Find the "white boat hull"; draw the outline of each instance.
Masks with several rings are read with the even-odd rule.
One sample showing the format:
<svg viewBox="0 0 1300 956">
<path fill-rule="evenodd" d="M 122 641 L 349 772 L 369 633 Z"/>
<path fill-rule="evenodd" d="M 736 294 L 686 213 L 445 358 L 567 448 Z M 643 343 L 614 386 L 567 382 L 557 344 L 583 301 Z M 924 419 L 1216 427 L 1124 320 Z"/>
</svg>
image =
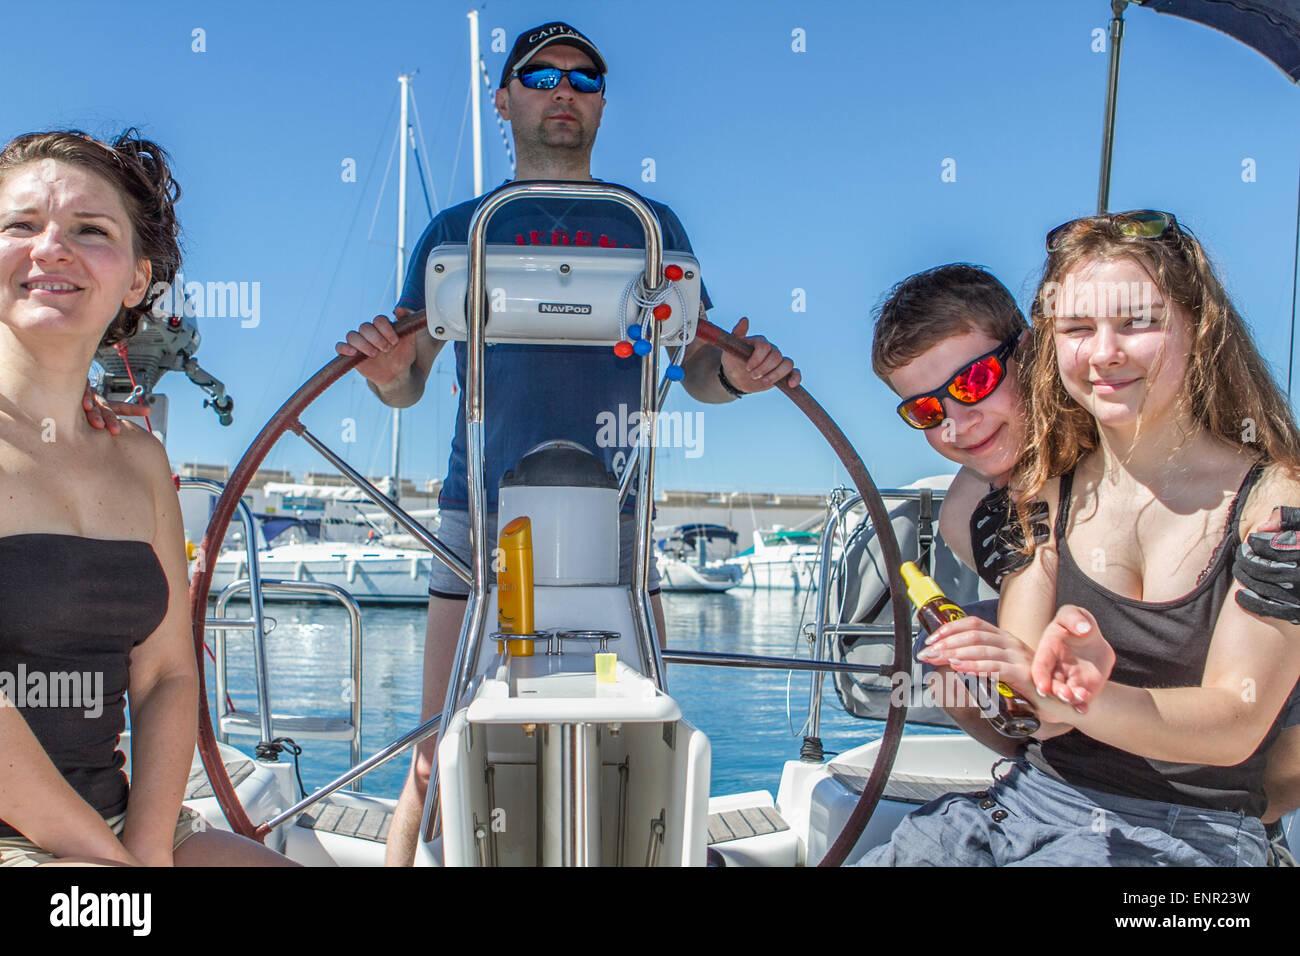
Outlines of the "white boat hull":
<svg viewBox="0 0 1300 956">
<path fill-rule="evenodd" d="M 739 568 L 741 586 L 756 589 L 778 589 L 815 590 L 817 581 L 816 566 L 816 557 L 802 558 L 780 561 L 755 560 L 752 555 L 731 559 L 728 563 Z"/>
<path fill-rule="evenodd" d="M 346 590 L 361 604 L 426 604 L 428 600 L 428 583 L 431 561 L 436 560 L 427 552 L 415 549 L 392 549 L 379 546 L 311 544 L 307 545 L 289 545 L 260 552 L 258 559 L 260 576 L 265 580 L 312 581 L 335 585 Z M 215 596 L 235 580 L 248 577 L 247 561 L 243 552 L 227 552 L 218 557 L 209 594 Z M 302 596 L 287 597 L 271 594 L 267 600 L 303 600 Z"/>
<path fill-rule="evenodd" d="M 725 591 L 741 583 L 744 571 L 736 566 L 723 563 L 703 567 L 660 555 L 658 559 L 658 568 L 662 590 L 676 592 L 718 592 Z"/>
</svg>

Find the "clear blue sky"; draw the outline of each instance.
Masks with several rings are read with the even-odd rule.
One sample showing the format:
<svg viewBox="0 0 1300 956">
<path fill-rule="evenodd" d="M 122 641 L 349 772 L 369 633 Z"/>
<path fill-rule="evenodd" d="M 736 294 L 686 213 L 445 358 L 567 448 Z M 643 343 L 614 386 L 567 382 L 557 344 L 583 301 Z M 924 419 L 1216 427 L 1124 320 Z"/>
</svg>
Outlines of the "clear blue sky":
<svg viewBox="0 0 1300 956">
<path fill-rule="evenodd" d="M 955 259 L 988 265 L 1026 306 L 1040 270 L 1044 231 L 1095 206 L 1107 57 L 1091 47 L 1110 16 L 1107 0 L 915 0 L 911 2 L 536 2 L 481 3 L 482 49 L 495 84 L 505 53 L 492 50 L 493 29 L 508 36 L 552 18 L 567 19 L 597 42 L 610 65 L 608 102 L 593 161 L 595 176 L 625 183 L 673 206 L 691 234 L 722 326 L 743 315 L 797 360 L 809 389 L 839 421 L 882 487 L 949 468 L 893 415 L 891 395 L 870 371 L 871 310 L 891 284 L 912 272 Z M 234 463 L 279 402 L 332 356 L 336 338 L 394 302 L 395 166 L 382 202 L 376 203 L 396 130 L 397 74 L 411 70 L 431 177 L 443 206 L 472 193 L 467 105 L 467 2 L 78 3 L 25 6 L 22 28 L 42 41 L 7 57 L 0 137 L 52 126 L 79 126 L 101 135 L 134 124 L 172 151 L 181 185 L 187 280 L 261 283 L 261 324 L 243 329 L 237 319 L 206 320 L 198 358 L 236 398 L 235 425 L 222 429 L 194 386 L 173 373 L 160 384 L 172 401 L 171 460 Z M 1281 381 L 1286 374 L 1300 152 L 1300 90 L 1255 51 L 1206 28 L 1131 6 L 1127 19 L 1111 208 L 1171 209 L 1203 238 Z M 775 393 L 722 407 L 699 406 L 681 393 L 669 407 L 704 412 L 703 455 L 661 451 L 660 487 L 821 491 L 844 478 L 829 451 L 788 401 Z M 337 447 L 343 418 L 357 419 L 357 443 L 338 447 L 370 474 L 387 470 L 388 415 L 354 374 L 315 405 L 306 422 Z M 405 420 L 403 474 L 418 479 L 443 476 L 455 405 L 445 371 Z M 486 183 L 492 188 L 509 174 L 489 100 L 484 100 Z M 329 468 L 292 435 L 267 460 L 270 467 Z M 430 218 L 411 169 L 409 243 Z M 655 159 L 656 182 L 641 181 L 644 158 Z M 355 184 L 340 176 L 345 158 L 357 161 Z M 791 311 L 795 288 L 806 290 L 806 312 Z M 942 162 L 955 160 L 956 182 L 941 181 Z M 205 30 L 206 52 L 193 52 L 195 28 Z M 804 30 L 806 51 L 792 50 L 794 30 Z M 1254 160 L 1255 182 L 1242 182 L 1246 159 Z"/>
</svg>

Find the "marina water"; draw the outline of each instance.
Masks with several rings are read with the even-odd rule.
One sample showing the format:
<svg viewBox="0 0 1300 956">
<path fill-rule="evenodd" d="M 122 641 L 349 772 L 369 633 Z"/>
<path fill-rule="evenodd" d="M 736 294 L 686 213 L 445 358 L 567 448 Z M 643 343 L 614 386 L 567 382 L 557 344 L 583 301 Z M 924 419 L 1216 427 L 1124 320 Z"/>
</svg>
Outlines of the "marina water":
<svg viewBox="0 0 1300 956">
<path fill-rule="evenodd" d="M 755 790 L 777 791 L 783 762 L 798 757 L 808 705 L 811 673 L 667 664 L 668 687 L 687 720 L 708 734 L 712 747 L 712 795 Z M 814 620 L 816 595 L 804 590 L 751 590 L 742 586 L 724 593 L 663 593 L 670 649 L 807 657 L 809 648 L 800 625 Z M 279 714 L 345 717 L 350 699 L 346 613 L 337 605 L 272 603 L 265 610 L 276 623 L 266 641 L 272 709 Z M 363 608 L 362 755 L 367 757 L 418 724 L 426 611 L 419 607 L 367 607 Z M 842 709 L 828 674 L 823 684 L 820 737 L 828 757 L 879 737 L 884 722 L 852 718 Z M 349 767 L 349 744 L 306 739 L 300 759 L 303 782 L 309 793 Z M 228 631 L 227 638 L 229 693 L 239 711 L 255 711 L 256 699 L 248 632 Z M 362 778 L 365 793 L 396 797 L 410 765 L 406 753 Z M 206 676 L 210 707 L 215 693 L 214 669 L 208 658 Z M 229 743 L 251 753 L 253 737 L 231 736 Z M 227 609 L 228 616 L 247 616 L 249 605 L 235 601 Z"/>
</svg>

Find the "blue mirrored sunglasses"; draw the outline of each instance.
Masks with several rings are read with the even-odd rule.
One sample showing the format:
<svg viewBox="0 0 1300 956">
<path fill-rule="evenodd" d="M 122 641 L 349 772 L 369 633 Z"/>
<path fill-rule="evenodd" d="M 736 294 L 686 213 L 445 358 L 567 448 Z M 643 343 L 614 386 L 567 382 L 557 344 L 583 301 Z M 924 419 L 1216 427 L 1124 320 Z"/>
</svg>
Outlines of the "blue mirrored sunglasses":
<svg viewBox="0 0 1300 956">
<path fill-rule="evenodd" d="M 513 73 L 526 88 L 541 90 L 552 90 L 559 86 L 561 79 L 567 77 L 572 88 L 578 93 L 597 93 L 603 91 L 605 84 L 604 75 L 593 68 L 578 68 L 567 70 L 545 65 L 526 65 Z"/>
</svg>

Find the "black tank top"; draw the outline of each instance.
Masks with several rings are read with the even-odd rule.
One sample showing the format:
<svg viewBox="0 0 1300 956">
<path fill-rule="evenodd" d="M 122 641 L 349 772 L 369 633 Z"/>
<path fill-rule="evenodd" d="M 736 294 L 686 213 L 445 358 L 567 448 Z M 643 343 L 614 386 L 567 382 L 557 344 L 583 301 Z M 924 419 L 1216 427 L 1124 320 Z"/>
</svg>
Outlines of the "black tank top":
<svg viewBox="0 0 1300 956">
<path fill-rule="evenodd" d="M 1214 627 L 1232 583 L 1232 561 L 1238 545 L 1238 521 L 1241 506 L 1263 471 L 1258 462 L 1249 470 L 1232 503 L 1224 534 L 1201 581 L 1186 596 L 1170 602 L 1144 602 L 1118 595 L 1100 586 L 1080 570 L 1070 554 L 1065 538 L 1074 472 L 1061 477 L 1059 510 L 1054 531 L 1059 553 L 1056 605 L 1075 604 L 1091 611 L 1117 656 L 1111 679 L 1118 683 L 1143 688 L 1200 687 Z M 1276 719 L 1265 740 L 1245 762 L 1229 767 L 1173 763 L 1147 759 L 1097 741 L 1076 730 L 1042 742 L 1032 741 L 1026 752 L 1027 759 L 1039 769 L 1066 783 L 1109 793 L 1215 810 L 1240 811 L 1258 818 L 1267 806 L 1262 784 L 1267 751 L 1279 729 Z"/>
<path fill-rule="evenodd" d="M 0 537 L 0 687 L 11 700 L 57 769 L 82 798 L 106 818 L 126 811 L 128 788 L 118 739 L 125 727 L 124 699 L 127 686 L 130 650 L 151 635 L 165 617 L 169 594 L 167 579 L 149 542 L 94 539 L 62 534 L 28 533 Z M 14 836 L 18 832 L 0 820 L 0 836 Z"/>
</svg>

